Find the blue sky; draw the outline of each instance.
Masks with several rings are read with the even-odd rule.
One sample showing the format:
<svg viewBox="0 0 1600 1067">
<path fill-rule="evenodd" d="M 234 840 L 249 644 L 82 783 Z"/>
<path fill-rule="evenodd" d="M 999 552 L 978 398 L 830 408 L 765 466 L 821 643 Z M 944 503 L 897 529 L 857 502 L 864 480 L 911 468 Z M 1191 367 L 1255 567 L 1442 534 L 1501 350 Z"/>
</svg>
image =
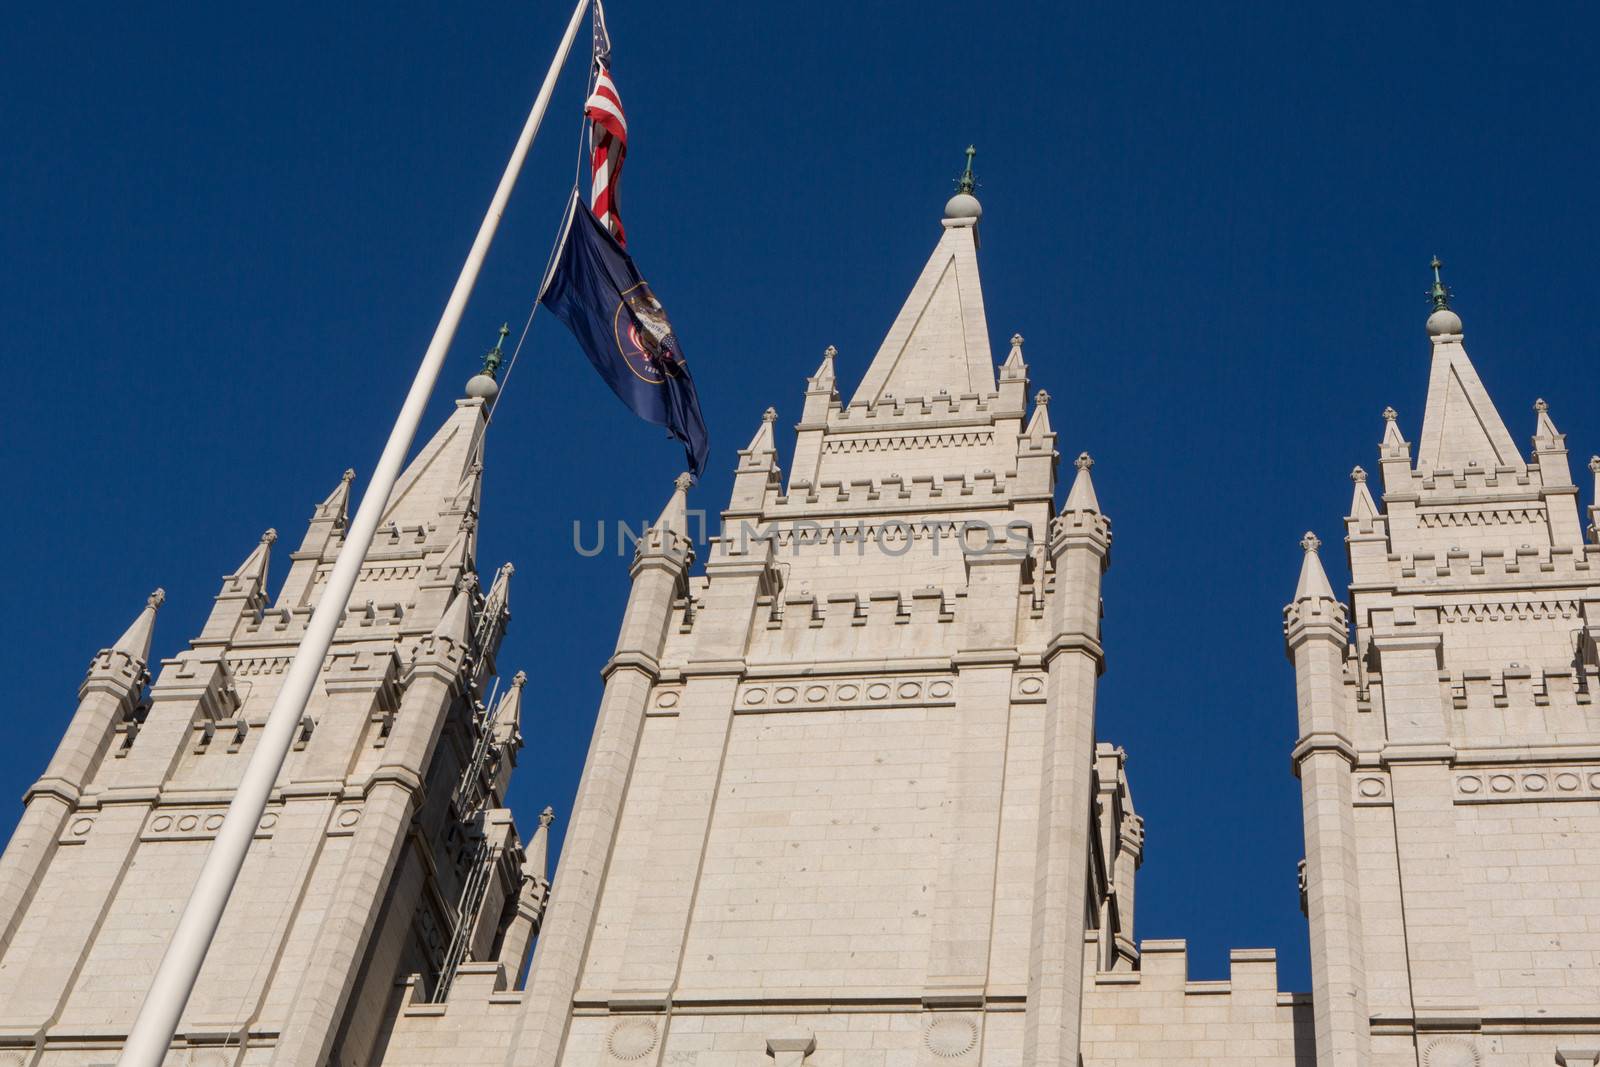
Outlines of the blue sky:
<svg viewBox="0 0 1600 1067">
<path fill-rule="evenodd" d="M 1296 716 L 1279 627 L 1307 527 L 1322 533 L 1336 583 L 1352 465 L 1374 466 L 1385 404 L 1416 437 L 1425 387 L 1427 258 L 1443 256 L 1474 359 L 1516 438 L 1532 434 L 1534 397 L 1546 396 L 1578 467 L 1600 444 L 1600 419 L 1589 405 L 1600 325 L 1584 311 L 1595 287 L 1596 12 L 1578 5 L 874 3 L 614 3 L 609 13 L 631 140 L 622 200 L 631 246 L 674 318 L 698 381 L 714 452 L 697 504 L 725 502 L 734 458 L 769 403 L 792 425 L 805 378 L 830 342 L 852 389 L 938 235 L 937 219 L 969 141 L 979 146 L 983 278 L 996 353 L 1019 330 L 1067 457 L 1087 448 L 1116 539 L 1107 583 L 1100 735 L 1128 747 L 1134 794 L 1150 830 L 1138 898 L 1141 937 L 1189 937 L 1194 977 L 1222 976 L 1229 946 L 1278 946 L 1285 988 L 1309 988 L 1294 866 L 1302 854 L 1297 785 L 1288 769 Z M 156 584 L 170 591 L 156 637 L 165 656 L 196 633 L 219 583 L 271 525 L 290 540 L 345 467 L 370 470 L 570 9 L 546 3 L 35 7 L 12 13 L 0 44 L 0 345 L 8 401 L 0 429 L 0 555 L 11 564 L 3 633 L 12 697 L 0 723 L 0 795 L 17 798 L 48 759 L 89 656 L 117 635 Z M 514 792 L 524 823 L 546 802 L 567 813 L 626 588 L 625 562 L 572 551 L 572 520 L 647 518 L 662 503 L 682 453 L 620 407 L 552 318 L 540 316 L 490 438 L 481 558 L 516 561 L 515 618 L 501 664 L 544 671 Z M 582 56 L 569 67 L 469 311 L 429 425 L 442 415 L 501 321 L 525 317 L 575 163 Z"/>
</svg>

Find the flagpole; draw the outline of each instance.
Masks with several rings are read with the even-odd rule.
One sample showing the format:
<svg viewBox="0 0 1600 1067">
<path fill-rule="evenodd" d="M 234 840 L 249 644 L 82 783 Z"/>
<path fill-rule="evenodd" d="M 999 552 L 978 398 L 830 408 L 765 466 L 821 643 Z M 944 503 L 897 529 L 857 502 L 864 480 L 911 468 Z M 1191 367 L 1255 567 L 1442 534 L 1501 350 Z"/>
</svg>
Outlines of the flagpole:
<svg viewBox="0 0 1600 1067">
<path fill-rule="evenodd" d="M 589 0 L 577 0 L 572 16 L 396 420 L 301 641 L 251 757 L 119 1059 L 117 1067 L 161 1067 L 288 751 L 428 402 L 512 190 L 548 106 L 558 76 L 576 36 Z"/>
</svg>

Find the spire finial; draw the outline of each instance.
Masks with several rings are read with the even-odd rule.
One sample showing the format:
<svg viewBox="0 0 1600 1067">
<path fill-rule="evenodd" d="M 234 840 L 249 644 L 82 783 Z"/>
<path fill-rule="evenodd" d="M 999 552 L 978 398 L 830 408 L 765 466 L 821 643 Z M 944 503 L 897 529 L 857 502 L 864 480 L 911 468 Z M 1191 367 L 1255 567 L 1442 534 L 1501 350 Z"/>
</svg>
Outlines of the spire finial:
<svg viewBox="0 0 1600 1067">
<path fill-rule="evenodd" d="M 1396 421 L 1398 414 L 1396 410 L 1391 406 L 1387 406 L 1381 414 L 1385 421 L 1390 422 Z"/>
<path fill-rule="evenodd" d="M 1593 473 L 1600 475 L 1600 455 L 1591 456 L 1588 466 L 1589 470 Z"/>
<path fill-rule="evenodd" d="M 975 192 L 976 182 L 973 170 L 973 162 L 976 152 L 975 146 L 969 144 L 965 151 L 966 161 L 965 171 L 958 181 L 958 192 L 971 195 Z"/>
<path fill-rule="evenodd" d="M 519 670 L 514 676 L 512 682 L 513 686 L 517 688 L 521 688 L 526 684 L 528 677 L 525 671 Z"/>
<path fill-rule="evenodd" d="M 1038 406 L 1047 406 L 1050 400 L 1050 395 L 1045 389 L 1039 389 L 1034 400 Z"/>
<path fill-rule="evenodd" d="M 1320 547 L 1322 543 L 1314 532 L 1307 531 L 1301 540 L 1300 545 L 1307 554 L 1316 553 Z"/>
<path fill-rule="evenodd" d="M 163 605 L 167 595 L 163 588 L 158 587 L 151 593 L 147 599 L 147 607 L 154 609 L 158 609 Z"/>
<path fill-rule="evenodd" d="M 763 422 L 769 424 L 776 422 L 778 415 L 775 408 L 769 406 L 764 412 L 762 418 Z"/>
<path fill-rule="evenodd" d="M 1094 460 L 1087 451 L 1081 453 L 1074 462 L 1075 468 L 1081 471 L 1086 471 L 1090 469 L 1094 466 Z"/>
<path fill-rule="evenodd" d="M 268 528 L 262 535 L 260 539 L 260 543 L 270 545 L 274 543 L 278 537 L 277 531 L 272 528 Z"/>
<path fill-rule="evenodd" d="M 1429 292 L 1430 297 L 1436 310 L 1443 310 L 1449 307 L 1450 289 L 1443 284 L 1440 271 L 1443 263 L 1436 255 L 1432 257 L 1430 265 L 1434 275 L 1434 283 Z"/>
<path fill-rule="evenodd" d="M 1357 483 L 1365 483 L 1368 478 L 1367 472 L 1363 468 L 1358 465 L 1352 469 L 1350 476 L 1352 480 Z"/>
<path fill-rule="evenodd" d="M 825 359 L 832 359 L 836 357 L 838 353 L 837 349 L 834 345 L 830 344 L 825 348 L 824 355 Z"/>
<path fill-rule="evenodd" d="M 1542 414 L 1548 411 L 1548 403 L 1542 398 L 1538 398 L 1533 405 L 1534 412 Z"/>
<path fill-rule="evenodd" d="M 675 488 L 685 492 L 694 486 L 694 479 L 688 472 L 684 472 L 677 476 L 674 482 Z"/>
<path fill-rule="evenodd" d="M 498 332 L 498 336 L 495 346 L 485 354 L 483 361 L 482 374 L 493 380 L 497 377 L 498 370 L 503 360 L 503 345 L 510 332 L 509 323 L 503 323 Z"/>
<path fill-rule="evenodd" d="M 342 475 L 342 481 L 346 484 L 352 483 L 356 476 L 356 471 L 352 468 L 347 468 Z"/>
<path fill-rule="evenodd" d="M 539 822 L 542 827 L 547 827 L 553 822 L 555 815 L 552 807 L 547 805 L 540 814 L 539 818 Z"/>
</svg>

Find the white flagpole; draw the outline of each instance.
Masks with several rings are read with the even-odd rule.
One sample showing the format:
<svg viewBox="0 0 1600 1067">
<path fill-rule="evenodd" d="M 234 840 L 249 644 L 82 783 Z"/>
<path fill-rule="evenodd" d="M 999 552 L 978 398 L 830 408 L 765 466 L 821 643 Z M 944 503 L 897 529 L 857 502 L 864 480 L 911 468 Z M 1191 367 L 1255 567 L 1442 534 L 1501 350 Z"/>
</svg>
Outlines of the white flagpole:
<svg viewBox="0 0 1600 1067">
<path fill-rule="evenodd" d="M 302 639 L 289 666 L 262 733 L 118 1061 L 119 1067 L 159 1067 L 166 1055 L 285 758 L 427 404 L 511 192 L 547 108 L 557 77 L 574 41 L 589 0 L 578 0 L 564 35 L 403 404 Z"/>
</svg>

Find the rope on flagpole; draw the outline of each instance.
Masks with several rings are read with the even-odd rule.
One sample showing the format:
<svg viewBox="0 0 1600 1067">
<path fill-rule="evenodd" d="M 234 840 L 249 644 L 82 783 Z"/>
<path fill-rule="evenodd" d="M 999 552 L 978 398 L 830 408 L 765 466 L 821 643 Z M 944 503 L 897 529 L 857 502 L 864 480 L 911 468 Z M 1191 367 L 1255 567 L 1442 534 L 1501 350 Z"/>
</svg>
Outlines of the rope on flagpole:
<svg viewBox="0 0 1600 1067">
<path fill-rule="evenodd" d="M 524 325 L 508 362 L 497 393 L 489 408 L 488 417 L 492 419 L 503 397 L 541 302 L 543 292 L 566 238 L 574 200 L 581 198 L 582 169 L 585 157 L 584 140 L 590 122 L 586 114 L 580 118 L 573 184 L 564 205 L 556 239 L 553 243 L 544 268 L 540 275 L 540 282 Z M 592 95 L 597 77 L 598 65 L 592 58 L 584 99 Z M 598 36 L 595 45 L 599 48 Z"/>
</svg>

